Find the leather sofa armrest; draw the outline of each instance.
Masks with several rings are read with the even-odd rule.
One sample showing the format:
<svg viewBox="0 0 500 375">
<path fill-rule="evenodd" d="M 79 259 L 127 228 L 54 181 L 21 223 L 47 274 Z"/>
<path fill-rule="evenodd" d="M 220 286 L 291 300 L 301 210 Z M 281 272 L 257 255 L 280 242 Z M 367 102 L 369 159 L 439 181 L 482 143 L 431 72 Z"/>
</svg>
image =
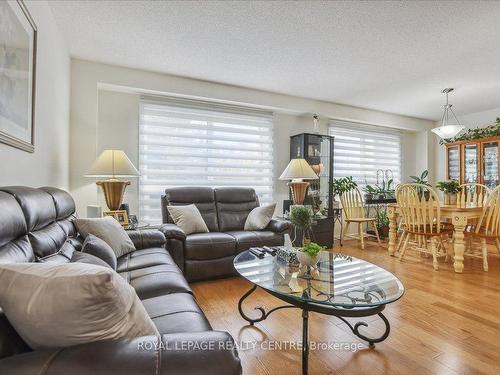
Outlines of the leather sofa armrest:
<svg viewBox="0 0 500 375">
<path fill-rule="evenodd" d="M 166 241 L 164 234 L 158 230 L 152 229 L 150 230 L 137 230 L 127 231 L 127 233 L 131 239 L 134 245 L 137 250 L 149 248 L 154 247 L 163 247 Z"/>
<path fill-rule="evenodd" d="M 290 231 L 292 226 L 290 221 L 281 219 L 277 219 L 273 218 L 271 220 L 266 228 L 266 230 L 268 230 L 272 231 L 276 233 L 282 234 L 286 233 Z"/>
<path fill-rule="evenodd" d="M 163 224 L 159 227 L 159 231 L 161 231 L 167 239 L 176 239 L 181 241 L 185 241 L 186 237 L 185 233 L 181 228 L 174 224 Z"/>
<path fill-rule="evenodd" d="M 48 350 L 25 353 L 5 358 L 0 361 L 0 374 L 27 375 L 37 375 L 43 373 L 54 375 L 66 375 L 69 371 L 73 375 L 106 375 L 110 373 L 136 375 L 169 375 L 192 374 L 217 375 L 221 374 L 236 375 L 241 374 L 241 366 L 233 339 L 227 332 L 208 331 L 207 332 L 172 334 L 163 335 L 161 339 L 156 336 L 145 336 L 127 340 L 98 342 L 75 346 L 58 350 Z"/>
</svg>

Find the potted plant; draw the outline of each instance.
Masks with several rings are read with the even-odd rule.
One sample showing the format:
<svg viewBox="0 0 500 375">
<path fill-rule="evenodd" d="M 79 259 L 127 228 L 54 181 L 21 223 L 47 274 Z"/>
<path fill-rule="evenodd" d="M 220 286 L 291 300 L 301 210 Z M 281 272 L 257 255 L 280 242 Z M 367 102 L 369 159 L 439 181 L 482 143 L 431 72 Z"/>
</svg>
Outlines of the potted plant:
<svg viewBox="0 0 500 375">
<path fill-rule="evenodd" d="M 357 187 L 357 183 L 354 181 L 352 176 L 347 176 L 349 177 L 344 177 L 336 179 L 333 180 L 333 191 L 334 197 L 338 195 L 339 196 L 346 192 L 351 190 Z"/>
<path fill-rule="evenodd" d="M 437 189 L 438 189 L 444 192 L 444 204 L 453 205 L 457 204 L 457 198 L 456 194 L 460 192 L 460 186 L 458 181 L 456 180 L 448 180 L 446 181 L 439 181 L 436 185 Z"/>
<path fill-rule="evenodd" d="M 389 219 L 386 211 L 384 210 L 380 210 L 376 212 L 376 217 L 375 215 L 377 228 L 380 237 L 384 238 L 388 237 L 389 231 Z"/>
<path fill-rule="evenodd" d="M 317 265 L 321 252 L 327 248 L 322 246 L 321 246 L 313 242 L 309 242 L 299 249 L 296 253 L 300 264 L 305 266 L 314 267 Z"/>
<path fill-rule="evenodd" d="M 420 176 L 410 176 L 410 177 L 413 181 L 411 182 L 427 186 L 432 186 L 428 183 L 427 179 L 428 175 L 428 170 L 424 170 L 421 174 Z M 424 196 L 426 200 L 430 200 L 430 192 L 426 190 Z M 422 195 L 422 191 L 420 188 L 419 192 L 419 196 L 421 199 Z"/>
<path fill-rule="evenodd" d="M 313 222 L 313 213 L 311 209 L 305 206 L 300 206 L 292 206 L 289 219 L 294 226 L 296 230 L 298 229 L 302 237 L 300 242 L 302 245 L 310 241 L 310 236 L 311 226 Z"/>
<path fill-rule="evenodd" d="M 365 192 L 365 201 L 369 201 L 373 200 L 377 192 L 376 188 L 373 186 L 369 184 L 367 184 L 363 189 Z"/>
</svg>

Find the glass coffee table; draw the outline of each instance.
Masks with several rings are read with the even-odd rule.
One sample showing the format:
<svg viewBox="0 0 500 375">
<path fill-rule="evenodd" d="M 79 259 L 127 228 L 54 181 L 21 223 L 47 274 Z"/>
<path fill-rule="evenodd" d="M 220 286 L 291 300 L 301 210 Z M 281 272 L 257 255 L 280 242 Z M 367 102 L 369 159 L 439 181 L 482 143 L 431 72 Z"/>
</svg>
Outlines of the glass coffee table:
<svg viewBox="0 0 500 375">
<path fill-rule="evenodd" d="M 404 287 L 398 278 L 391 273 L 369 262 L 339 253 L 323 251 L 316 268 L 293 266 L 267 253 L 264 258 L 259 258 L 248 251 L 244 251 L 235 258 L 234 265 L 238 273 L 253 284 L 252 288 L 241 297 L 238 306 L 241 316 L 252 325 L 265 319 L 274 311 L 287 308 L 301 308 L 303 323 L 302 334 L 302 373 L 307 375 L 309 350 L 308 335 L 308 322 L 309 312 L 314 312 L 334 316 L 344 322 L 355 335 L 369 343 L 371 347 L 387 338 L 390 332 L 390 324 L 382 312 L 387 304 L 397 301 L 404 293 Z M 254 307 L 260 312 L 260 316 L 252 318 L 245 314 L 242 308 L 243 301 L 253 293 L 259 287 L 288 304 L 266 311 L 261 307 Z M 360 332 L 360 327 L 368 327 L 367 323 L 363 321 L 352 324 L 344 318 L 359 318 L 378 315 L 385 325 L 385 332 L 380 337 L 370 337 Z"/>
</svg>

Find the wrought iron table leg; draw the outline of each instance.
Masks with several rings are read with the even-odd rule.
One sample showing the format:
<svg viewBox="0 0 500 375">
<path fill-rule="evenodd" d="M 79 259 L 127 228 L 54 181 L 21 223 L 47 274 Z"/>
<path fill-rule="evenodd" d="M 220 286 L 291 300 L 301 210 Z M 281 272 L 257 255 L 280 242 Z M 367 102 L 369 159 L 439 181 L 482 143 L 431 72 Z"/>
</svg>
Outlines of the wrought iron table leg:
<svg viewBox="0 0 500 375">
<path fill-rule="evenodd" d="M 308 373 L 308 359 L 309 351 L 308 328 L 308 316 L 309 314 L 307 310 L 303 309 L 302 312 L 303 323 L 302 344 L 302 373 L 303 375 L 307 375 Z"/>
<path fill-rule="evenodd" d="M 286 305 L 277 307 L 270 310 L 266 313 L 265 309 L 259 306 L 255 307 L 254 310 L 259 310 L 261 315 L 257 319 L 253 319 L 249 317 L 243 312 L 242 305 L 243 301 L 257 289 L 257 285 L 253 285 L 251 289 L 244 294 L 240 299 L 238 303 L 238 308 L 239 312 L 243 319 L 244 319 L 250 323 L 250 325 L 254 325 L 256 323 L 264 320 L 273 312 L 280 309 L 289 308 L 298 308 L 297 306 L 291 305 Z"/>
<path fill-rule="evenodd" d="M 366 336 L 359 332 L 359 327 L 366 327 L 369 325 L 365 322 L 361 321 L 362 322 L 357 322 L 354 326 L 341 316 L 336 316 L 341 320 L 348 326 L 355 335 L 364 340 L 368 342 L 370 347 L 374 347 L 376 343 L 382 342 L 389 336 L 390 332 L 390 325 L 388 319 L 381 313 L 376 314 L 381 318 L 385 325 L 385 330 L 382 336 L 375 338 Z"/>
</svg>

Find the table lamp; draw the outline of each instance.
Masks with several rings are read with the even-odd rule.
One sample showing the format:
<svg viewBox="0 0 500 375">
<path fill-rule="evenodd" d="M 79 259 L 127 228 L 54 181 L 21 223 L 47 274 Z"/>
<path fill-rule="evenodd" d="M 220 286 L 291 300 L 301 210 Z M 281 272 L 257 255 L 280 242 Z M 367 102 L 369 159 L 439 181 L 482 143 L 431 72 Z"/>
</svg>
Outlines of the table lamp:
<svg viewBox="0 0 500 375">
<path fill-rule="evenodd" d="M 318 179 L 318 176 L 307 162 L 305 159 L 292 159 L 279 178 L 281 180 L 291 180 L 288 184 L 290 188 L 294 205 L 302 205 L 304 201 L 309 182 L 302 180 L 305 179 Z"/>
<path fill-rule="evenodd" d="M 109 177 L 109 179 L 102 181 L 97 181 L 96 184 L 102 187 L 107 205 L 110 210 L 114 211 L 118 210 L 122 202 L 126 186 L 130 185 L 130 181 L 121 181 L 116 178 L 119 177 L 137 177 L 139 173 L 127 156 L 123 150 L 105 150 L 99 156 L 90 169 L 86 177 Z"/>
</svg>

